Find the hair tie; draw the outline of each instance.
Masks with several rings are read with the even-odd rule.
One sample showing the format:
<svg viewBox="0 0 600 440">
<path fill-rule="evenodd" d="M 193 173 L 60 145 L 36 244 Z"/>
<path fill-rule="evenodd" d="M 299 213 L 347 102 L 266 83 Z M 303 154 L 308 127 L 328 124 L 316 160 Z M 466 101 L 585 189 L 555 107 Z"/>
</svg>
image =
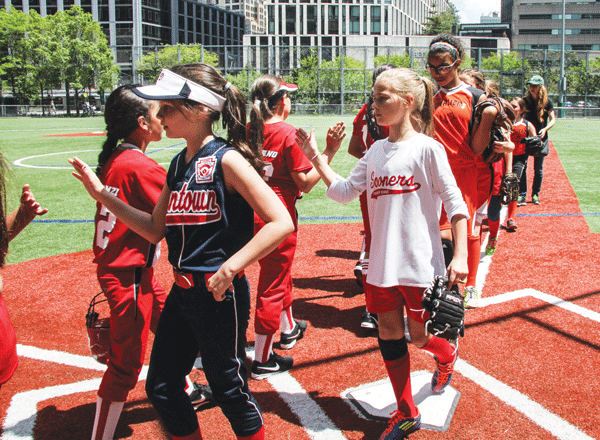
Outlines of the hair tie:
<svg viewBox="0 0 600 440">
<path fill-rule="evenodd" d="M 261 105 L 262 101 L 257 99 L 253 101 L 254 105 L 259 106 Z"/>
<path fill-rule="evenodd" d="M 227 82 L 224 87 L 223 90 L 225 92 L 229 89 L 232 84 L 231 82 Z"/>
<path fill-rule="evenodd" d="M 430 45 L 430 50 L 438 48 L 442 48 L 449 49 L 454 53 L 458 53 L 458 49 L 456 47 L 449 43 L 444 41 L 438 41 Z"/>
</svg>

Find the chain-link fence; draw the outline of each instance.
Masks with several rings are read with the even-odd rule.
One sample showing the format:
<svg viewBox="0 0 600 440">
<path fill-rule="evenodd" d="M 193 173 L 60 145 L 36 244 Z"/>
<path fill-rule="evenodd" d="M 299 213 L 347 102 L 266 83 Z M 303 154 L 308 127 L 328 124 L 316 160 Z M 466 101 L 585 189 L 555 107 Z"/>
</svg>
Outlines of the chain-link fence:
<svg viewBox="0 0 600 440">
<path fill-rule="evenodd" d="M 297 82 L 300 87 L 294 95 L 295 112 L 302 114 L 354 114 L 367 99 L 371 91 L 373 69 L 378 65 L 389 63 L 411 68 L 426 76 L 427 47 L 381 46 L 373 47 L 291 46 L 194 46 L 198 52 L 193 61 L 203 61 L 208 57 L 229 80 L 247 94 L 254 79 L 262 74 L 269 73 L 283 77 L 288 81 Z M 460 67 L 471 67 L 482 71 L 486 77 L 496 82 L 502 96 L 508 99 L 525 95 L 526 81 L 533 75 L 540 75 L 544 78 L 548 93 L 557 108 L 559 117 L 600 117 L 600 52 L 566 51 L 563 62 L 561 50 L 507 50 L 478 48 L 468 50 Z M 153 82 L 160 68 L 182 62 L 190 62 L 189 53 L 183 58 L 179 47 L 175 57 L 165 61 L 159 56 L 165 46 L 135 48 L 132 53 L 138 53 L 147 66 L 134 63 L 136 67 L 131 71 L 123 64 L 120 83 Z M 52 116 L 64 114 L 67 109 L 65 91 L 56 90 L 51 93 L 57 108 L 52 109 L 43 102 L 29 103 L 39 105 L 22 105 L 15 97 L 3 95 L 0 105 L 0 116 L 14 116 L 29 115 Z M 96 113 L 101 112 L 105 92 L 91 89 L 89 98 L 96 102 Z M 72 110 L 72 115 L 82 116 L 86 112 Z M 139 72 L 149 72 L 145 78 Z M 561 82 L 561 71 L 565 79 Z M 559 90 L 561 83 L 564 89 Z"/>
</svg>

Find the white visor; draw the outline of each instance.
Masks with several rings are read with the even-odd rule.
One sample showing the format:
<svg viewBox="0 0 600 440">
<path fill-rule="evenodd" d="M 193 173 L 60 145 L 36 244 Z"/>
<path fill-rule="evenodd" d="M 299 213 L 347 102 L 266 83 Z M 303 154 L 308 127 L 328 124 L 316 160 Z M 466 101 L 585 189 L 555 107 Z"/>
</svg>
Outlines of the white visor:
<svg viewBox="0 0 600 440">
<path fill-rule="evenodd" d="M 158 78 L 155 85 L 137 87 L 131 90 L 142 98 L 156 100 L 187 99 L 200 103 L 216 111 L 222 111 L 226 98 L 198 84 L 175 73 L 167 69 L 163 69 Z"/>
</svg>

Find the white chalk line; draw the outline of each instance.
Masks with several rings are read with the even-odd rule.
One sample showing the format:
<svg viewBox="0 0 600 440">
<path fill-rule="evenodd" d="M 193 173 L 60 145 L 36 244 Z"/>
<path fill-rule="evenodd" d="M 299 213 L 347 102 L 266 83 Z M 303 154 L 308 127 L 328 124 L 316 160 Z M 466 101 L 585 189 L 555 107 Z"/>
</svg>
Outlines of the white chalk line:
<svg viewBox="0 0 600 440">
<path fill-rule="evenodd" d="M 574 426 L 549 411 L 523 394 L 472 366 L 460 358 L 456 365 L 456 371 L 477 384 L 505 403 L 523 414 L 535 423 L 561 440 L 594 440 Z M 34 440 L 33 433 L 37 412 L 37 404 L 45 400 L 70 394 L 96 390 L 99 386 L 101 379 L 93 379 L 72 384 L 60 385 L 19 393 L 13 396 L 4 421 L 2 440 Z M 269 377 L 269 383 L 279 394 L 299 420 L 301 425 L 312 440 L 342 440 L 346 438 L 295 378 L 287 372 Z M 481 308 L 529 296 L 564 309 L 596 322 L 600 322 L 600 314 L 556 297 L 533 289 L 525 289 L 481 299 Z M 18 345 L 18 352 L 20 356 L 88 369 L 105 370 L 105 366 L 99 364 L 88 356 L 81 356 L 53 350 L 46 350 L 28 346 Z M 483 256 L 480 266 L 480 273 L 488 274 L 491 257 Z M 481 280 L 478 275 L 478 288 L 483 288 L 485 274 Z M 145 380 L 147 369 L 145 365 L 139 380 Z M 483 250 L 487 241 L 482 244 Z"/>
</svg>

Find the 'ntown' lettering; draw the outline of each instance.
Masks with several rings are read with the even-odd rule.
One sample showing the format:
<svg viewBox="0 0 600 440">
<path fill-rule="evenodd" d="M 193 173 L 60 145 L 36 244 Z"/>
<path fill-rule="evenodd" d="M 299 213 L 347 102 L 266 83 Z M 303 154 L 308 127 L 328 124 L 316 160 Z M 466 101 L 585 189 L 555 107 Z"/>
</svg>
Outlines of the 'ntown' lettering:
<svg viewBox="0 0 600 440">
<path fill-rule="evenodd" d="M 221 218 L 221 211 L 216 199 L 217 197 L 214 190 L 205 190 L 189 191 L 187 183 L 183 185 L 180 191 L 175 191 L 171 193 L 168 206 L 167 215 L 167 224 L 186 224 L 209 223 L 217 221 Z"/>
</svg>

